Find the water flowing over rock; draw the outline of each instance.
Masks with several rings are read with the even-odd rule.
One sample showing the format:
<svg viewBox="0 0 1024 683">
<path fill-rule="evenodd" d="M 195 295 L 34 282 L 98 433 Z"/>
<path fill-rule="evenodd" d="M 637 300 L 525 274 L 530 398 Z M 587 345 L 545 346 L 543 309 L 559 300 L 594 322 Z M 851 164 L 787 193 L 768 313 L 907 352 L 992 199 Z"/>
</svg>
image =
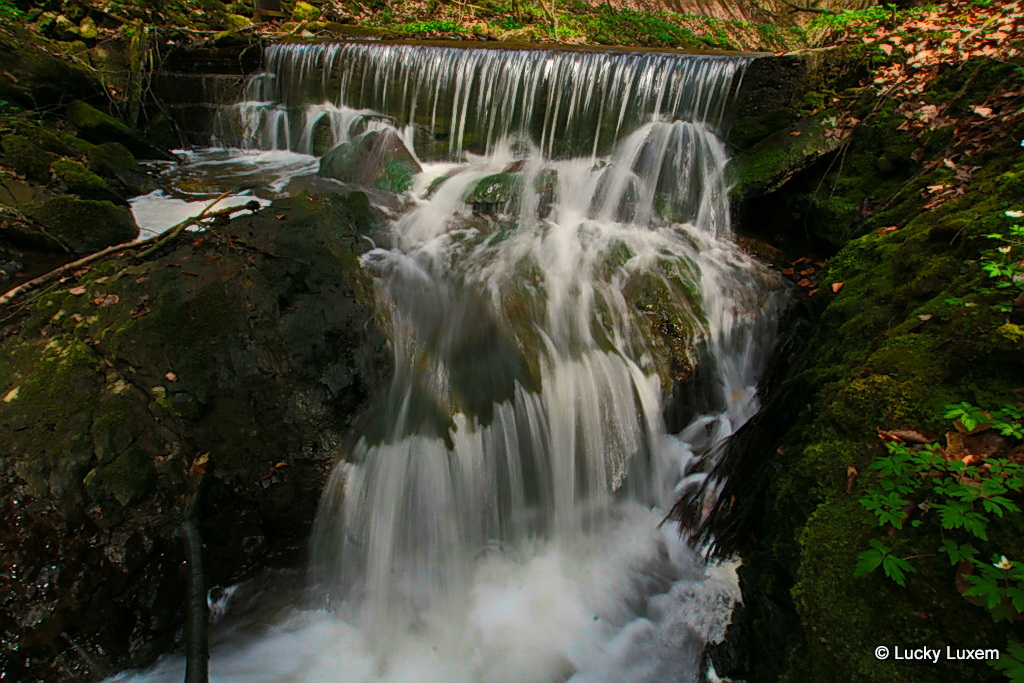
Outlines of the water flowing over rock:
<svg viewBox="0 0 1024 683">
<path fill-rule="evenodd" d="M 757 383 L 774 343 L 778 316 L 786 301 L 782 280 L 737 247 L 730 227 L 724 132 L 749 56 L 464 48 L 331 43 L 272 45 L 241 101 L 218 112 L 216 139 L 234 148 L 202 155 L 231 187 L 258 177 L 260 163 L 277 163 L 271 191 L 347 192 L 350 181 L 405 195 L 384 208 L 389 221 L 379 234 L 358 236 L 321 220 L 324 242 L 358 241 L 360 275 L 345 268 L 302 276 L 304 264 L 334 264 L 332 248 L 314 244 L 307 253 L 278 251 L 310 197 L 304 193 L 260 213 L 270 243 L 253 245 L 244 231 L 206 236 L 287 266 L 292 289 L 278 297 L 276 315 L 321 311 L 330 329 L 298 324 L 285 342 L 302 362 L 273 365 L 273 404 L 295 420 L 269 423 L 274 439 L 303 438 L 323 429 L 320 449 L 340 456 L 318 505 L 308 591 L 272 617 L 270 630 L 243 629 L 213 647 L 214 680 L 508 681 L 700 680 L 704 644 L 721 637 L 736 590 L 730 566 L 709 565 L 660 522 L 676 497 L 702 482 L 700 461 L 758 410 Z M 361 354 L 347 347 L 328 357 L 336 334 L 349 341 L 369 324 L 352 280 L 372 282 L 375 315 L 389 341 L 391 381 L 343 443 L 337 430 L 361 404 L 354 399 L 333 413 L 305 381 L 322 367 L 320 392 L 359 371 Z M 118 479 L 118 471 L 75 470 L 68 485 L 103 491 L 122 508 L 168 494 L 144 457 Z M 228 368 L 204 373 L 211 387 L 265 366 L 262 344 L 279 349 L 262 328 L 243 339 Z M 248 431 L 252 411 L 235 402 L 216 415 L 245 434 L 228 464 L 251 468 L 262 430 Z M 671 407 L 685 429 L 669 435 L 663 415 L 683 382 L 699 382 L 701 400 Z M 181 662 L 172 657 L 126 680 L 170 681 L 181 677 Z M 172 413 L 178 397 L 156 376 L 139 386 L 164 386 L 153 404 Z M 227 322 L 248 314 L 233 301 L 212 300 Z M 287 497 L 273 503 L 308 510 L 312 494 L 301 504 Z M 241 281 L 239 291 L 288 285 Z M 200 430 L 217 463 L 214 433 Z M 330 317 L 332 305 L 362 313 Z M 149 640 L 140 660 L 162 647 Z M 388 164 L 402 167 L 396 184 Z M 282 222 L 274 234 L 267 215 Z"/>
<path fill-rule="evenodd" d="M 551 50 L 534 51 L 361 44 L 285 44 L 267 50 L 265 71 L 250 80 L 244 101 L 220 113 L 217 138 L 254 154 L 311 152 L 340 145 L 321 161 L 321 173 L 358 147 L 380 140 L 402 141 L 421 167 L 408 192 L 410 206 L 395 213 L 379 246 L 362 255 L 393 351 L 394 377 L 367 421 L 354 432 L 351 453 L 339 463 L 321 500 L 314 536 L 310 591 L 279 629 L 244 644 L 215 648 L 212 670 L 225 680 L 314 680 L 324 676 L 362 681 L 408 677 L 425 681 L 577 680 L 698 680 L 703 645 L 721 634 L 733 593 L 726 568 L 709 566 L 658 523 L 679 491 L 700 483 L 693 466 L 757 410 L 756 385 L 785 299 L 779 279 L 744 253 L 731 238 L 722 133 L 748 58 Z M 681 409 L 691 421 L 681 435 L 668 435 L 662 415 L 675 383 L 700 376 L 705 399 Z M 180 663 L 169 659 L 140 678 L 159 682 L 180 676 Z M 272 652 L 289 642 L 289 655 L 272 661 L 257 654 L 258 673 L 246 652 Z"/>
<path fill-rule="evenodd" d="M 552 50 L 474 49 L 387 44 L 333 43 L 310 44 L 292 43 L 271 46 L 267 51 L 265 71 L 250 81 L 244 101 L 220 121 L 219 137 L 228 144 L 257 149 L 286 149 L 308 153 L 314 151 L 314 135 L 325 122 L 337 144 L 390 116 L 401 126 L 412 125 L 417 155 L 422 159 L 459 158 L 464 151 L 489 152 L 506 139 L 529 137 L 545 155 L 565 158 L 608 153 L 620 137 L 643 122 L 659 119 L 693 121 L 717 130 L 727 118 L 729 98 L 738 86 L 749 57 L 686 56 L 646 53 Z"/>
</svg>

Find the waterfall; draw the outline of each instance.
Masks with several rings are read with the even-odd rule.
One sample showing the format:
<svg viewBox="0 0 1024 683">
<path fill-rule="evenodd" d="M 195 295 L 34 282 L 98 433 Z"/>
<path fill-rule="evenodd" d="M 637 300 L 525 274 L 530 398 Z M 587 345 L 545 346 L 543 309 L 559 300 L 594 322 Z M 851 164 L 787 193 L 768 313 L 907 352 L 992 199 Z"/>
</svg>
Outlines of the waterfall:
<svg viewBox="0 0 1024 683">
<path fill-rule="evenodd" d="M 658 522 L 683 489 L 700 481 L 694 465 L 757 410 L 756 385 L 771 349 L 784 296 L 781 280 L 742 251 L 731 238 L 722 132 L 748 57 L 556 50 L 473 49 L 379 44 L 290 44 L 271 46 L 243 101 L 222 113 L 219 140 L 242 148 L 320 153 L 369 129 L 394 130 L 424 164 L 409 193 L 411 206 L 391 222 L 389 248 L 373 248 L 361 261 L 373 278 L 394 356 L 395 376 L 345 462 L 337 466 L 323 496 L 313 539 L 310 605 L 257 639 L 214 650 L 214 681 L 700 681 L 702 646 L 721 635 L 736 591 L 727 567 L 710 566 Z M 692 375 L 707 383 L 691 424 L 679 436 L 666 433 L 662 414 L 673 383 Z M 492 197 L 481 210 L 480 188 L 492 188 Z M 176 669 L 166 662 L 149 681 Z"/>
<path fill-rule="evenodd" d="M 657 120 L 688 120 L 718 130 L 725 122 L 731 93 L 740 85 L 740 76 L 750 57 L 681 56 L 672 54 L 553 50 L 474 49 L 367 43 L 284 43 L 268 47 L 264 71 L 249 81 L 245 100 L 219 121 L 218 134 L 224 143 L 256 149 L 283 149 L 314 154 L 365 130 L 368 123 L 385 120 L 399 125 L 418 124 L 417 151 L 426 158 L 460 159 L 465 151 L 489 154 L 498 144 L 513 137 L 530 137 L 545 156 L 565 158 L 607 153 L 623 134 L 642 122 Z"/>
</svg>

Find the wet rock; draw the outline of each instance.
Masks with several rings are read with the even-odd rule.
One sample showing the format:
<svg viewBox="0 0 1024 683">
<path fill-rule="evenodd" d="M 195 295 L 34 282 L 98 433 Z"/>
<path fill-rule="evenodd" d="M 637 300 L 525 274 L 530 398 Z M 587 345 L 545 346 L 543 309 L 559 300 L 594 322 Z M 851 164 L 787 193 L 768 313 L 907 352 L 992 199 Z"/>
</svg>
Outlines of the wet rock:
<svg viewBox="0 0 1024 683">
<path fill-rule="evenodd" d="M 763 196 L 775 191 L 795 175 L 823 157 L 839 149 L 846 141 L 846 137 L 839 128 L 839 116 L 833 110 L 827 110 L 801 120 L 791 127 L 776 132 L 749 150 L 733 158 L 728 168 L 736 183 L 731 195 L 734 202 L 741 204 L 753 196 Z"/>
<path fill-rule="evenodd" d="M 69 123 L 75 127 L 81 137 L 92 143 L 98 144 L 114 142 L 122 145 L 138 159 L 158 159 L 174 161 L 176 157 L 167 150 L 154 145 L 123 123 L 82 101 L 77 101 L 69 105 L 65 114 Z"/>
<path fill-rule="evenodd" d="M 157 257 L 141 260 L 129 255 L 104 262 L 48 292 L 0 330 L 0 504 L 0 565 L 17 568 L 0 597 L 0 659 L 13 680 L 96 680 L 127 666 L 140 666 L 173 648 L 181 634 L 185 584 L 179 529 L 190 468 L 199 456 L 208 455 L 208 489 L 199 515 L 211 588 L 236 583 L 264 567 L 301 563 L 322 484 L 336 459 L 344 454 L 342 436 L 384 379 L 388 365 L 384 340 L 375 325 L 369 284 L 356 259 L 369 245 L 353 221 L 366 198 L 334 195 L 315 201 L 306 196 L 286 200 L 217 228 L 217 233 L 193 235 Z"/>
<path fill-rule="evenodd" d="M 54 197 L 37 204 L 24 206 L 24 212 L 45 228 L 47 233 L 74 252 L 82 254 L 100 250 L 105 247 L 136 239 L 139 234 L 139 229 L 129 208 L 116 205 L 109 201 L 90 200 L 66 195 Z"/>
<path fill-rule="evenodd" d="M 89 169 L 107 180 L 113 188 L 123 196 L 127 197 L 143 194 L 153 189 L 153 180 L 147 175 L 131 152 L 124 146 L 114 141 L 102 144 L 89 146 L 84 153 Z"/>
<path fill-rule="evenodd" d="M 466 199 L 466 203 L 471 205 L 474 213 L 481 214 L 489 214 L 507 212 L 522 192 L 522 174 L 508 173 L 499 173 L 487 176 L 480 180 Z"/>
<path fill-rule="evenodd" d="M 420 166 L 399 137 L 393 130 L 374 130 L 363 134 L 330 150 L 320 161 L 319 176 L 390 192 L 401 193 L 410 187 L 414 176 L 422 170 Z"/>
</svg>

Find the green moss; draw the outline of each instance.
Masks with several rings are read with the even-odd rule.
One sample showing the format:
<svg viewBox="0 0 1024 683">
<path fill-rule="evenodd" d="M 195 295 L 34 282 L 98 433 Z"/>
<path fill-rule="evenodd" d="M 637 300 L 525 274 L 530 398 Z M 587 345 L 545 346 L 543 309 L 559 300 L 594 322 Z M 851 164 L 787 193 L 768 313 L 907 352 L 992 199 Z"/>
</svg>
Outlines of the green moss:
<svg viewBox="0 0 1024 683">
<path fill-rule="evenodd" d="M 109 128 L 130 135 L 130 130 L 126 125 L 109 115 L 82 101 L 77 101 L 69 105 L 65 113 L 65 117 L 71 125 L 80 130 L 92 130 Z"/>
<path fill-rule="evenodd" d="M 80 162 L 67 159 L 61 159 L 53 162 L 51 169 L 55 175 L 73 191 L 78 192 L 92 192 L 110 189 L 107 183 L 99 176 L 88 169 Z"/>
<path fill-rule="evenodd" d="M 319 8 L 302 0 L 297 1 L 292 11 L 292 20 L 300 22 L 317 20 L 320 16 L 321 12 Z"/>
<path fill-rule="evenodd" d="M 129 450 L 119 456 L 109 464 L 91 470 L 84 480 L 86 489 L 92 499 L 101 500 L 112 496 L 121 506 L 133 505 L 144 499 L 153 489 L 156 481 L 156 475 L 151 459 L 141 452 Z"/>
<path fill-rule="evenodd" d="M 26 212 L 46 227 L 48 232 L 77 252 L 86 253 L 136 238 L 139 232 L 129 209 L 117 206 L 108 201 L 85 200 L 70 196 L 60 196 L 26 207 Z"/>
<path fill-rule="evenodd" d="M 379 177 L 374 181 L 373 186 L 377 189 L 391 192 L 400 193 L 404 192 L 410 188 L 417 170 L 408 164 L 401 160 L 389 160 L 385 165 Z"/>
<path fill-rule="evenodd" d="M 4 137 L 2 143 L 2 147 L 5 158 L 16 170 L 32 180 L 44 183 L 50 181 L 50 165 L 59 158 L 54 154 L 41 149 L 24 136 L 12 134 Z"/>
</svg>

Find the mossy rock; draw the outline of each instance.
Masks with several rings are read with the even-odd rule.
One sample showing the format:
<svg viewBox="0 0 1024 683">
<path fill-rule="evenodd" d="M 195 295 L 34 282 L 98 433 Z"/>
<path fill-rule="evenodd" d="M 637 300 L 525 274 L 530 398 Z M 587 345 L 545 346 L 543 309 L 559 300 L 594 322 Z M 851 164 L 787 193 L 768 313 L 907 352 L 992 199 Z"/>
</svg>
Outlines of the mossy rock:
<svg viewBox="0 0 1024 683">
<path fill-rule="evenodd" d="M 125 668 L 141 667 L 173 649 L 184 622 L 185 572 L 178 533 L 192 463 L 206 453 L 206 491 L 199 513 L 210 587 L 233 585 L 267 568 L 302 565 L 321 487 L 341 452 L 338 445 L 388 374 L 390 353 L 375 323 L 372 287 L 358 260 L 368 245 L 352 218 L 364 209 L 365 197 L 280 200 L 272 208 L 236 218 L 199 242 L 183 238 L 150 260 L 116 255 L 34 300 L 21 300 L 3 314 L 18 314 L 17 330 L 0 340 L 0 502 L 14 521 L 0 546 L 0 564 L 19 567 L 26 582 L 52 571 L 52 590 L 18 591 L 0 605 L 0 619 L 13 626 L 3 649 L 5 673 L 17 680 L 93 681 Z M 91 659 L 67 658 L 62 634 L 73 628 L 77 644 Z"/>
<path fill-rule="evenodd" d="M 34 109 L 51 106 L 62 106 L 71 98 L 85 99 L 99 96 L 103 91 L 102 86 L 88 70 L 52 54 L 50 50 L 39 46 L 40 39 L 30 31 L 16 26 L 16 22 L 7 21 L 5 25 L 6 32 L 0 34 L 0 63 L 7 75 L 0 79 L 0 98 L 16 103 L 26 108 Z"/>
<path fill-rule="evenodd" d="M 498 213 L 510 210 L 514 203 L 519 200 L 523 183 L 522 175 L 518 173 L 498 173 L 484 177 L 479 181 L 464 201 L 473 207 L 474 212 L 481 213 Z"/>
<path fill-rule="evenodd" d="M 68 159 L 59 159 L 52 163 L 51 170 L 56 177 L 67 185 L 69 189 L 78 194 L 112 193 L 109 186 L 105 180 L 85 167 L 81 162 Z"/>
<path fill-rule="evenodd" d="M 404 192 L 411 186 L 414 176 L 423 170 L 394 130 L 374 130 L 363 134 L 330 150 L 320 161 L 318 175 L 383 191 L 397 193 Z"/>
<path fill-rule="evenodd" d="M 85 156 L 89 169 L 98 175 L 108 180 L 114 189 L 124 196 L 132 196 L 150 191 L 153 186 L 153 181 L 145 172 L 130 151 L 121 144 L 113 142 L 90 146 L 85 152 Z"/>
<path fill-rule="evenodd" d="M 69 196 L 59 196 L 25 208 L 25 212 L 45 227 L 49 234 L 69 246 L 72 251 L 84 254 L 137 238 L 140 231 L 129 208 L 116 205 L 109 201 L 88 200 Z"/>
<path fill-rule="evenodd" d="M 251 24 L 251 20 L 247 17 L 237 14 L 229 13 L 225 15 L 224 23 L 228 28 L 230 30 L 237 30 L 245 27 Z"/>
<path fill-rule="evenodd" d="M 93 19 L 89 17 L 85 17 L 78 25 L 79 35 L 83 41 L 95 41 L 98 35 L 97 27 Z"/>
<path fill-rule="evenodd" d="M 297 0 L 291 14 L 293 21 L 300 22 L 309 21 L 313 21 L 319 18 L 321 14 L 321 9 L 313 5 L 302 0 Z"/>
<path fill-rule="evenodd" d="M 96 144 L 115 142 L 124 145 L 136 158 L 147 159 L 177 160 L 168 150 L 158 147 L 146 140 L 138 133 L 111 116 L 82 101 L 77 101 L 69 105 L 65 114 L 69 123 L 74 126 L 80 135 L 87 140 Z"/>
<path fill-rule="evenodd" d="M 19 119 L 11 125 L 16 133 L 25 137 L 38 147 L 55 155 L 76 158 L 92 145 L 81 139 L 62 131 L 49 128 Z"/>
<path fill-rule="evenodd" d="M 2 143 L 3 155 L 15 169 L 30 179 L 44 184 L 50 180 L 50 166 L 58 159 L 57 155 L 39 148 L 27 138 L 20 135 L 12 134 L 4 137 Z"/>
</svg>

